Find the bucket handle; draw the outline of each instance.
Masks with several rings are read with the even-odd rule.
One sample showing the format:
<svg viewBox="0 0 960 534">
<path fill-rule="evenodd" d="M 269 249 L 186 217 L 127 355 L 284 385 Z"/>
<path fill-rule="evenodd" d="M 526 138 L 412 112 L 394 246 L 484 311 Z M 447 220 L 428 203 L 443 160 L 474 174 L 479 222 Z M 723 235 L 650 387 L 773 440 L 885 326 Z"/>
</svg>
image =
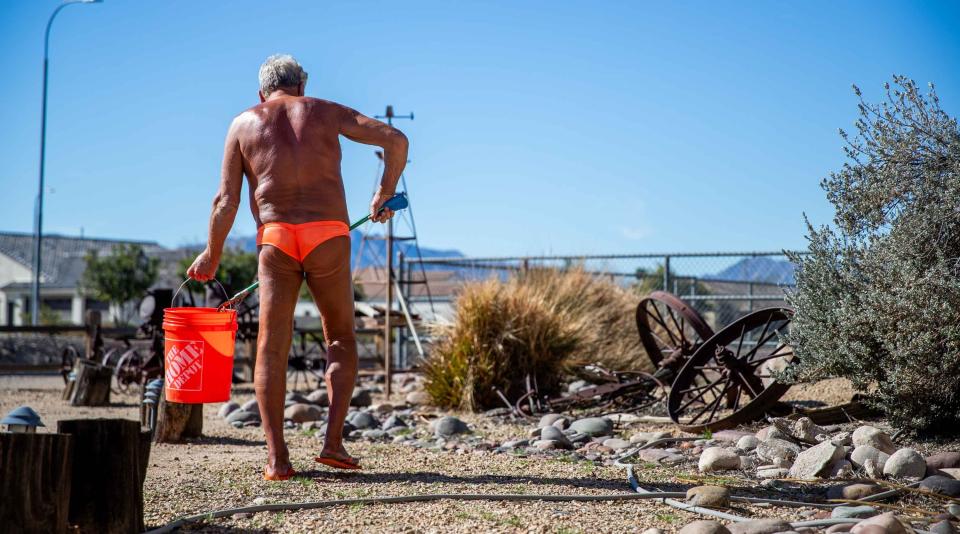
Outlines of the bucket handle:
<svg viewBox="0 0 960 534">
<path fill-rule="evenodd" d="M 172 299 L 170 303 L 175 302 L 176 298 L 181 291 L 192 279 L 188 277 L 178 288 L 175 292 Z M 229 295 L 226 291 L 223 285 L 215 278 L 210 279 L 216 282 L 221 289 L 224 295 L 229 299 Z"/>
</svg>

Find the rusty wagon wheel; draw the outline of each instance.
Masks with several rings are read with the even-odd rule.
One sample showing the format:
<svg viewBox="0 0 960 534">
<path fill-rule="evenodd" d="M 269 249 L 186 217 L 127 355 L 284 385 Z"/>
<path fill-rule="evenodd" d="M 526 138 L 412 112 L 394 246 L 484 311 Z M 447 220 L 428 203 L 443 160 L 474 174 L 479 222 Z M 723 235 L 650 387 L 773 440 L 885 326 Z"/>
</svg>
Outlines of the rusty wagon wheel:
<svg viewBox="0 0 960 534">
<path fill-rule="evenodd" d="M 687 361 L 677 375 L 668 397 L 668 411 L 670 416 L 684 431 L 695 432 L 722 430 L 755 420 L 763 416 L 790 387 L 775 380 L 772 371 L 783 369 L 796 359 L 792 347 L 784 343 L 783 336 L 788 332 L 793 310 L 781 306 L 757 311 L 740 318 L 707 340 Z"/>
<path fill-rule="evenodd" d="M 641 301 L 636 310 L 636 322 L 641 341 L 648 356 L 654 366 L 677 371 L 704 341 L 715 334 L 699 313 L 678 297 L 666 291 L 654 291 Z"/>
</svg>

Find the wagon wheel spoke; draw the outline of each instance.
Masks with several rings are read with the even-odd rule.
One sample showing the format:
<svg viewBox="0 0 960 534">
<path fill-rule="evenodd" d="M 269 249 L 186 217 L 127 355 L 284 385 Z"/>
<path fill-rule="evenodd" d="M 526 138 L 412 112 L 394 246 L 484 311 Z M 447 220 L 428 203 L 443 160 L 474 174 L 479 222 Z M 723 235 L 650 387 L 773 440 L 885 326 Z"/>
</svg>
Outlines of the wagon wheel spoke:
<svg viewBox="0 0 960 534">
<path fill-rule="evenodd" d="M 726 392 L 732 385 L 732 380 L 728 377 L 726 385 L 718 396 L 700 411 L 696 416 L 689 420 L 690 424 L 696 423 L 704 413 L 712 407 L 711 416 L 707 418 L 708 422 L 714 416 Z"/>
</svg>

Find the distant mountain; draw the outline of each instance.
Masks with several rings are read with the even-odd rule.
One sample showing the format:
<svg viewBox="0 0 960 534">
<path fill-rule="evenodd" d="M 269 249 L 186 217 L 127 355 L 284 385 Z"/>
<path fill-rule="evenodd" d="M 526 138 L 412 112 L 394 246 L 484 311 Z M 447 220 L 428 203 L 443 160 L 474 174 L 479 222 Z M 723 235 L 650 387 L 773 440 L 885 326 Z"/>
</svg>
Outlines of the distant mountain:
<svg viewBox="0 0 960 534">
<path fill-rule="evenodd" d="M 362 235 L 360 231 L 355 230 L 351 232 L 351 256 L 354 269 L 384 264 L 384 244 L 382 236 L 371 236 L 363 243 Z M 245 251 L 252 252 L 256 251 L 256 236 L 235 236 L 227 239 L 226 243 L 227 247 L 239 248 Z M 464 257 L 462 253 L 455 249 L 437 249 L 420 246 L 420 253 L 423 258 L 452 257 Z M 397 241 L 396 250 L 403 253 L 406 258 L 417 258 L 416 246 L 413 241 Z M 443 268 L 442 266 L 427 266 L 428 270 Z M 360 251 L 361 243 L 363 244 L 362 254 Z"/>
<path fill-rule="evenodd" d="M 744 282 L 755 282 L 772 283 L 784 285 L 795 285 L 795 267 L 790 261 L 773 259 L 768 257 L 750 257 L 739 261 L 709 278 L 717 280 Z"/>
</svg>

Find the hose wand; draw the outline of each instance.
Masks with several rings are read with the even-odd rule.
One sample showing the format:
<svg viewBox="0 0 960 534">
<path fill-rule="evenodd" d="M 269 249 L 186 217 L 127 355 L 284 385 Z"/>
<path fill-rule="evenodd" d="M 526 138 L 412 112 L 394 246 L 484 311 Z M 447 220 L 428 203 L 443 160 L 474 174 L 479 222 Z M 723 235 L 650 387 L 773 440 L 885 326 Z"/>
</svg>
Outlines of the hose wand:
<svg viewBox="0 0 960 534">
<path fill-rule="evenodd" d="M 248 297 L 259 285 L 259 281 L 256 281 L 237 293 L 232 297 L 218 306 L 218 312 L 226 308 L 234 306 L 238 304 Z M 409 204 L 405 192 L 401 192 L 396 194 L 384 203 L 377 214 L 381 213 L 384 209 L 388 208 L 394 211 L 399 211 L 407 208 Z M 353 230 L 365 223 L 371 218 L 369 214 L 363 217 L 349 226 L 349 230 Z"/>
</svg>

